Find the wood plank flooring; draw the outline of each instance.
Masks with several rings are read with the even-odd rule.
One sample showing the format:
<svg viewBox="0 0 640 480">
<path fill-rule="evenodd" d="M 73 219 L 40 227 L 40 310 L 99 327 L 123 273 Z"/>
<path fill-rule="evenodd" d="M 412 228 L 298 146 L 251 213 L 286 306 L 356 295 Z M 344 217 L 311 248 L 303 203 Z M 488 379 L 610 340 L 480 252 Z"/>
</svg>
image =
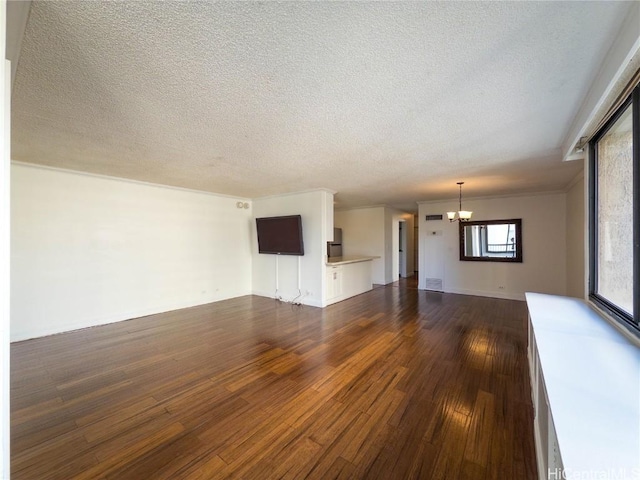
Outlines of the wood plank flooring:
<svg viewBox="0 0 640 480">
<path fill-rule="evenodd" d="M 536 479 L 526 348 L 526 305 L 522 302 L 419 291 L 404 280 L 323 309 L 285 305 L 270 299 L 253 296 L 12 344 L 11 447 L 12 479 L 206 479 L 229 478 L 260 479 Z"/>
</svg>

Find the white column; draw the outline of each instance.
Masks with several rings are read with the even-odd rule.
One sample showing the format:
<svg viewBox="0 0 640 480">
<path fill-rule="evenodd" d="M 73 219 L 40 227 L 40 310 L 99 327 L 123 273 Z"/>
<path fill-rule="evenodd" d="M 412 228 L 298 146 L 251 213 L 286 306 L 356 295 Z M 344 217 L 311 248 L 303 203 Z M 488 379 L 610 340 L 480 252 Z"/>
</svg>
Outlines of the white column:
<svg viewBox="0 0 640 480">
<path fill-rule="evenodd" d="M 1 425 L 0 442 L 0 477 L 8 480 L 10 469 L 10 450 L 9 423 L 10 419 L 9 402 L 9 380 L 10 338 L 9 334 L 10 316 L 10 295 L 9 291 L 10 283 L 10 184 L 10 103 L 11 81 L 11 66 L 9 61 L 5 59 L 0 70 L 0 77 L 3 82 L 2 94 L 0 100 L 0 150 L 2 157 L 0 176 L 0 310 L 0 383 L 1 387 L 0 402 L 0 421 Z M 0 0 L 0 50 L 5 52 L 6 32 L 6 0 Z"/>
</svg>

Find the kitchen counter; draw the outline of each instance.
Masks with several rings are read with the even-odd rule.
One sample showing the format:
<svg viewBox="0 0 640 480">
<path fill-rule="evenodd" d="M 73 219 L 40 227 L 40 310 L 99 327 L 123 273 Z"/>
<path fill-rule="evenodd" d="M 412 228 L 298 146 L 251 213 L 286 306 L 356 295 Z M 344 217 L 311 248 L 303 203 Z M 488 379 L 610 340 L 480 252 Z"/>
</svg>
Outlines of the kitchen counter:
<svg viewBox="0 0 640 480">
<path fill-rule="evenodd" d="M 381 257 L 369 256 L 345 256 L 341 257 L 332 257 L 327 260 L 326 265 L 326 301 L 325 305 L 329 305 L 366 292 L 372 290 L 372 260 Z"/>
<path fill-rule="evenodd" d="M 340 257 L 330 257 L 326 262 L 326 266 L 334 266 L 369 261 L 380 258 L 379 256 L 344 256 Z"/>
</svg>

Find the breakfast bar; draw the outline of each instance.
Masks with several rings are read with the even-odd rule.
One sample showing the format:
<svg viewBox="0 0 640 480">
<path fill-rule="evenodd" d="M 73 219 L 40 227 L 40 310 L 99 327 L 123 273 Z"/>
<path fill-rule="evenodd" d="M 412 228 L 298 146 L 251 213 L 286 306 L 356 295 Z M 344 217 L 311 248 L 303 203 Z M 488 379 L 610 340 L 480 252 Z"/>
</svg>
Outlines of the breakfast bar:
<svg viewBox="0 0 640 480">
<path fill-rule="evenodd" d="M 326 278 L 325 283 L 327 295 L 326 296 L 326 306 L 339 302 L 368 291 L 372 290 L 372 260 L 381 257 L 373 256 L 343 256 L 341 257 L 330 257 L 326 263 Z"/>
</svg>

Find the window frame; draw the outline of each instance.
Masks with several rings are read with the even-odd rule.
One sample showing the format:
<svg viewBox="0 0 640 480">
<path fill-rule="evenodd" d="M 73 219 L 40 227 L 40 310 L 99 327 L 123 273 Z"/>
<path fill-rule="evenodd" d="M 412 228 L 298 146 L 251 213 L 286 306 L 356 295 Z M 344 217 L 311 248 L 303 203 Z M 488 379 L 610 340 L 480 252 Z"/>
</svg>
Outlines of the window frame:
<svg viewBox="0 0 640 480">
<path fill-rule="evenodd" d="M 629 96 L 593 137 L 589 143 L 589 206 L 588 230 L 589 238 L 589 271 L 588 294 L 589 300 L 636 335 L 640 337 L 640 84 L 633 89 Z M 633 316 L 601 295 L 597 293 L 598 263 L 598 225 L 597 220 L 598 186 L 597 177 L 598 171 L 597 144 L 623 114 L 631 104 L 632 112 L 632 212 L 633 231 L 632 240 L 633 244 L 632 253 L 633 283 L 632 287 L 633 297 Z"/>
</svg>

